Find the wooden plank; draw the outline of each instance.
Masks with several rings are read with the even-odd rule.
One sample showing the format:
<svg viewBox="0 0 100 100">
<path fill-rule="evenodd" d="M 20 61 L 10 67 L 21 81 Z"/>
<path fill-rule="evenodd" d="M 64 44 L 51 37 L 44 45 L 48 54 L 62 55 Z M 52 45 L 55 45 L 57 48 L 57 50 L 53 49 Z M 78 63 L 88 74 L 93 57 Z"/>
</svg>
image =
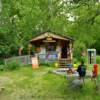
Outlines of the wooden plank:
<svg viewBox="0 0 100 100">
<path fill-rule="evenodd" d="M 62 59 L 64 58 L 58 60 L 59 64 L 59 66 L 63 68 L 66 67 L 71 67 L 67 64 L 72 64 L 72 60 L 70 59 Z"/>
</svg>

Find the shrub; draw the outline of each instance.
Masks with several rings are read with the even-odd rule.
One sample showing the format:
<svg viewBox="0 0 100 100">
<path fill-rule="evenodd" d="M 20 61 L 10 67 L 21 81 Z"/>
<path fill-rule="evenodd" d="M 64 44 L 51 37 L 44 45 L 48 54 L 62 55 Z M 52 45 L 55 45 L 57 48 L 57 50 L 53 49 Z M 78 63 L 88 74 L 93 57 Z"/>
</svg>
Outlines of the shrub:
<svg viewBox="0 0 100 100">
<path fill-rule="evenodd" d="M 4 64 L 4 60 L 2 59 L 0 59 L 0 65 L 3 65 Z"/>
<path fill-rule="evenodd" d="M 50 67 L 49 63 L 45 62 L 42 62 L 41 64 L 40 62 L 40 66 L 45 66 Z"/>
<path fill-rule="evenodd" d="M 48 62 L 40 62 L 40 66 L 43 66 L 52 67 L 56 66 L 55 65 L 54 66 L 55 62 L 51 62 L 47 61 Z"/>
<path fill-rule="evenodd" d="M 80 61 L 78 59 L 74 57 L 74 61 L 73 59 L 74 62 L 72 63 L 78 63 Z"/>
<path fill-rule="evenodd" d="M 6 70 L 14 70 L 20 68 L 21 64 L 20 62 L 14 60 L 9 62 L 8 62 L 6 66 Z"/>
<path fill-rule="evenodd" d="M 5 67 L 4 65 L 0 65 L 0 71 L 2 71 L 6 68 Z"/>
<path fill-rule="evenodd" d="M 100 56 L 97 56 L 96 59 L 96 61 L 99 65 L 100 63 Z"/>
</svg>

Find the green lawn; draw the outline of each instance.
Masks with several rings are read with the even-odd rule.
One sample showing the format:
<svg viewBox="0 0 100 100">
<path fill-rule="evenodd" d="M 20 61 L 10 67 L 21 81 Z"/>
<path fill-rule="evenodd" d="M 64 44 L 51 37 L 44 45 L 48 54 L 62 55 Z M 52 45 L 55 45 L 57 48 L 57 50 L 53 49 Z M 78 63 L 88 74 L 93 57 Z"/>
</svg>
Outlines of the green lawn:
<svg viewBox="0 0 100 100">
<path fill-rule="evenodd" d="M 68 83 L 66 79 L 66 77 L 58 75 L 53 74 L 48 71 L 53 69 L 54 68 L 46 67 L 42 67 L 36 70 L 31 70 L 33 69 L 29 66 L 25 67 L 22 67 L 21 69 L 14 71 L 4 72 L 0 72 L 0 100 L 100 100 L 100 96 L 99 93 L 97 94 L 94 89 L 94 85 L 91 81 L 90 79 L 86 79 L 86 82 L 84 87 L 80 90 L 73 90 L 68 87 Z"/>
</svg>

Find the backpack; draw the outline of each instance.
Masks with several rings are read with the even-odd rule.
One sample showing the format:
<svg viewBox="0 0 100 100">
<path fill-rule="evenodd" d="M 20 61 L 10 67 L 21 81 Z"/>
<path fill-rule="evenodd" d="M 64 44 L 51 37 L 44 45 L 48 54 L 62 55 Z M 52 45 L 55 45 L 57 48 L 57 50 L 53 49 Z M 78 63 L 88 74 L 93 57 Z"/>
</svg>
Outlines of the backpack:
<svg viewBox="0 0 100 100">
<path fill-rule="evenodd" d="M 81 75 L 79 76 L 84 77 L 86 74 L 86 67 L 83 65 L 81 65 L 81 71 L 80 69 Z"/>
<path fill-rule="evenodd" d="M 77 71 L 78 71 L 80 77 L 85 77 L 86 73 L 86 69 L 85 65 L 81 65 L 79 66 Z"/>
</svg>

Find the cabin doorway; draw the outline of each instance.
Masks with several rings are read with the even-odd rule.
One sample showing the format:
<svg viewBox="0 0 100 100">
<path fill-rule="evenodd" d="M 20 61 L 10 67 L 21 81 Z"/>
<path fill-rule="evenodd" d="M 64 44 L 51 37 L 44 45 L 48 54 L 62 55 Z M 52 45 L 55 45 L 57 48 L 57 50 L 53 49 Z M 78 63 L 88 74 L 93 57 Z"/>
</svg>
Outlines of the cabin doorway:
<svg viewBox="0 0 100 100">
<path fill-rule="evenodd" d="M 67 47 L 68 46 L 64 45 L 61 50 L 61 58 L 67 58 Z"/>
<path fill-rule="evenodd" d="M 46 48 L 46 51 L 49 52 L 55 52 L 56 50 L 56 44 L 54 43 L 47 43 L 45 44 Z"/>
</svg>

